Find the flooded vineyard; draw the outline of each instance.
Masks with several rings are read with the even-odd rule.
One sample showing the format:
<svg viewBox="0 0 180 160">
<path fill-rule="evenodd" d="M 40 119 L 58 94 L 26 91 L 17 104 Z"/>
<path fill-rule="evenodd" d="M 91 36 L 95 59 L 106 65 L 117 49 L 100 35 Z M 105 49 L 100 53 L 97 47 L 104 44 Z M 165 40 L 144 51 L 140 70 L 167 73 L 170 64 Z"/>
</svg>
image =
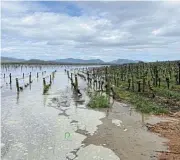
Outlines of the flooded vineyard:
<svg viewBox="0 0 180 160">
<path fill-rule="evenodd" d="M 161 120 L 154 116 L 149 116 L 137 112 L 128 104 L 117 102 L 110 97 L 111 108 L 93 109 L 87 106 L 90 98 L 89 95 L 95 92 L 102 92 L 106 87 L 102 80 L 97 77 L 96 81 L 93 80 L 94 69 L 101 67 L 97 66 L 47 65 L 30 65 L 8 66 L 3 65 L 1 71 L 1 158 L 5 160 L 91 160 L 149 160 L 157 159 L 157 151 L 167 151 L 167 147 L 162 144 L 168 140 L 162 138 L 155 134 L 148 131 L 145 125 L 147 123 L 155 124 Z"/>
</svg>

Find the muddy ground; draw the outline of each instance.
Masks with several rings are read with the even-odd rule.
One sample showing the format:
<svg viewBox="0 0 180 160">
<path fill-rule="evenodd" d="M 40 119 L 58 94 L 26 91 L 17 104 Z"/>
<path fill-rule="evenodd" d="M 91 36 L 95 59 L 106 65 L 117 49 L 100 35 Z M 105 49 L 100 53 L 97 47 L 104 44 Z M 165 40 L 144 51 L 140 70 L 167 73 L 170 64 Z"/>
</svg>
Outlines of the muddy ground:
<svg viewBox="0 0 180 160">
<path fill-rule="evenodd" d="M 173 114 L 169 117 L 173 117 L 174 119 L 170 121 L 166 122 L 162 122 L 152 125 L 148 124 L 148 127 L 150 131 L 160 134 L 160 136 L 167 138 L 169 141 L 165 144 L 168 146 L 168 150 L 170 151 L 163 152 L 159 152 L 159 159 L 162 160 L 180 160 L 180 112 L 178 112 Z"/>
</svg>

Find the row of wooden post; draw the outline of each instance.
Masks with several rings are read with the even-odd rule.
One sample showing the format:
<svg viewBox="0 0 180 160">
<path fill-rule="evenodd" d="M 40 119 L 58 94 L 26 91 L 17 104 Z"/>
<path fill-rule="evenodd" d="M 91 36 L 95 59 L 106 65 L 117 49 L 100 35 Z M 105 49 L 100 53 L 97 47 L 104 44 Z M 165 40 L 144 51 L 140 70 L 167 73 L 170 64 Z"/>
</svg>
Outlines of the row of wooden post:
<svg viewBox="0 0 180 160">
<path fill-rule="evenodd" d="M 52 82 L 53 78 L 54 80 L 56 69 L 53 73 L 52 71 L 52 76 L 50 73 L 49 80 L 49 84 L 46 84 L 46 80 L 47 79 L 43 78 L 43 93 L 44 95 L 46 91 L 44 91 L 48 88 L 47 87 L 49 88 L 51 86 Z"/>
<path fill-rule="evenodd" d="M 44 77 L 43 79 L 43 85 L 45 88 L 46 85 L 46 81 Z M 49 84 L 53 83 L 52 82 L 51 76 L 50 74 Z"/>
<path fill-rule="evenodd" d="M 75 91 L 78 91 L 78 81 L 77 74 L 75 74 L 75 82 L 73 82 L 73 73 L 71 73 L 71 77 L 69 71 L 65 69 L 65 73 L 66 71 L 67 73 L 68 78 L 71 80 L 71 83 L 74 87 Z"/>
<path fill-rule="evenodd" d="M 12 84 L 12 76 L 10 72 L 9 77 L 9 84 Z M 31 81 L 31 73 L 30 71 L 29 80 L 29 84 Z M 39 77 L 39 73 L 37 71 L 37 79 Z M 19 78 L 16 78 L 16 85 L 18 82 L 17 83 L 18 79 Z M 23 78 L 24 80 L 24 76 L 25 76 L 23 72 Z M 4 77 L 5 79 L 5 75 L 4 73 Z M 43 76 L 43 71 L 42 74 Z"/>
<path fill-rule="evenodd" d="M 19 92 L 20 91 L 19 82 L 18 78 L 16 78 L 16 84 L 17 92 Z M 32 82 L 32 76 L 30 71 L 29 78 L 29 84 L 33 83 Z M 9 76 L 10 76 L 10 85 L 12 83 L 11 76 L 11 72 Z M 37 72 L 37 77 L 36 75 L 37 79 L 39 76 L 39 72 Z M 23 74 L 23 80 L 24 78 L 24 72 Z M 42 73 L 43 75 L 43 72 Z"/>
<path fill-rule="evenodd" d="M 12 82 L 12 77 L 10 72 L 9 77 L 9 84 L 13 83 Z M 3 77 L 5 80 L 6 77 L 5 72 Z"/>
</svg>

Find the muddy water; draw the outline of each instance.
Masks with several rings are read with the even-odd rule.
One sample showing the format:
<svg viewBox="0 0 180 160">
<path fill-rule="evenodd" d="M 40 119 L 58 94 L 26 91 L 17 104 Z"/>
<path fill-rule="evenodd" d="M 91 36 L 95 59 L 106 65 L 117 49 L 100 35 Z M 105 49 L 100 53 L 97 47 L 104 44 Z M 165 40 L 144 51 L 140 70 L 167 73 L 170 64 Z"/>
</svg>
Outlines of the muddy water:
<svg viewBox="0 0 180 160">
<path fill-rule="evenodd" d="M 5 85 L 1 90 L 2 94 L 1 99 L 2 103 L 1 112 L 1 126 L 2 134 L 1 143 L 2 159 L 7 160 L 47 160 L 73 160 L 71 159 L 80 160 L 91 160 L 93 159 L 100 160 L 138 159 L 156 159 L 156 150 L 167 150 L 162 144 L 165 140 L 158 137 L 158 136 L 148 132 L 143 124 L 147 121 L 147 118 L 130 109 L 124 104 L 115 102 L 112 109 L 99 111 L 90 109 L 86 107 L 88 100 L 86 93 L 86 83 L 79 78 L 80 89 L 83 95 L 81 98 L 74 95 L 64 70 L 57 68 L 54 81 L 47 95 L 42 95 L 43 88 L 42 85 L 42 75 L 38 79 L 33 77 L 33 84 L 17 95 L 16 92 L 15 84 L 13 83 L 10 90 L 10 85 Z M 49 69 L 47 74 L 53 69 Z"/>
</svg>

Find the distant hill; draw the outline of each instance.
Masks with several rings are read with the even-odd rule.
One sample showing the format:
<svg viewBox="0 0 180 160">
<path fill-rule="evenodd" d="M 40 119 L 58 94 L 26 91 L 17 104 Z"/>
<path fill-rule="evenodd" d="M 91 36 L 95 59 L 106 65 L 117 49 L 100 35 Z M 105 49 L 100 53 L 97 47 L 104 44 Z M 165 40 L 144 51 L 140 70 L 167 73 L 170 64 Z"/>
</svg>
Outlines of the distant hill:
<svg viewBox="0 0 180 160">
<path fill-rule="evenodd" d="M 31 59 L 26 61 L 28 63 L 45 63 L 46 61 L 38 59 Z"/>
<path fill-rule="evenodd" d="M 9 57 L 1 57 L 1 62 L 22 62 L 26 60 L 23 59 L 13 58 Z"/>
<path fill-rule="evenodd" d="M 59 59 L 55 60 L 56 62 L 67 63 L 83 63 L 83 64 L 87 63 L 91 63 L 96 64 L 94 63 L 101 64 L 105 63 L 105 62 L 99 59 L 94 59 L 86 60 L 80 59 L 68 58 L 66 59 Z"/>
<path fill-rule="evenodd" d="M 113 61 L 107 62 L 105 62 L 100 59 L 88 59 L 90 60 L 78 59 L 71 58 L 63 59 L 59 59 L 48 61 L 43 60 L 39 59 L 32 59 L 28 60 L 15 58 L 9 57 L 1 57 L 1 62 L 16 62 L 33 63 L 61 63 L 65 64 L 63 63 L 74 64 L 121 64 L 134 63 L 138 63 L 139 61 L 132 60 L 126 59 L 118 59 Z"/>
<path fill-rule="evenodd" d="M 126 59 L 118 59 L 113 61 L 112 61 L 109 63 L 116 64 L 121 64 L 134 63 L 138 63 L 140 61 Z"/>
</svg>

